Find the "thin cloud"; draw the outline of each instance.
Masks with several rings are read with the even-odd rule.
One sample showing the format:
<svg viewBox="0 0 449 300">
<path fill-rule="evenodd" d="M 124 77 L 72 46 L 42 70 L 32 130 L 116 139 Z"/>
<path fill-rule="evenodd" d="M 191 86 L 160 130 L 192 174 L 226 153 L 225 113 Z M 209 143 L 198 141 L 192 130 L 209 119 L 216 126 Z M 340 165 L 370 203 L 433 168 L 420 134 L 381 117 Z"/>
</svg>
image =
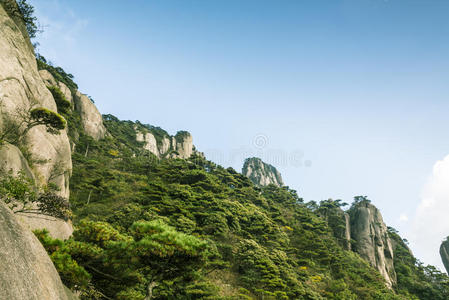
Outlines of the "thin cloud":
<svg viewBox="0 0 449 300">
<path fill-rule="evenodd" d="M 432 173 L 422 192 L 421 201 L 417 209 L 413 224 L 412 232 L 410 241 L 417 257 L 421 259 L 427 264 L 431 264 L 439 267 L 444 272 L 444 268 L 439 255 L 439 248 L 441 243 L 449 234 L 449 155 L 442 160 L 436 162 L 433 167 Z"/>
</svg>

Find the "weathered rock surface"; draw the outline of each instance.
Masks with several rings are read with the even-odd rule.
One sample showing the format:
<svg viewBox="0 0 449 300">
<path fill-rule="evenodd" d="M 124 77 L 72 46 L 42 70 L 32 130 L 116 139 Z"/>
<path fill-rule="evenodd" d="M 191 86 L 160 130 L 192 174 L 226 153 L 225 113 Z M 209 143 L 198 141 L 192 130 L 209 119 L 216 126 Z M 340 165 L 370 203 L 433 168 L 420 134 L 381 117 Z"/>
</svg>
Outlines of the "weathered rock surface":
<svg viewBox="0 0 449 300">
<path fill-rule="evenodd" d="M 35 57 L 28 38 L 23 33 L 18 23 L 11 19 L 2 6 L 0 6 L 0 102 L 1 106 L 0 117 L 0 126 L 1 128 L 7 119 L 14 122 L 20 122 L 18 112 L 25 112 L 31 107 L 43 107 L 56 112 L 56 104 L 50 92 L 44 83 L 38 71 Z M 69 197 L 68 181 L 72 167 L 69 141 L 65 131 L 61 131 L 59 135 L 49 134 L 43 126 L 37 126 L 30 130 L 25 138 L 25 145 L 31 155 L 32 159 L 40 162 L 33 164 L 32 171 L 38 184 L 44 185 L 51 182 L 57 185 L 62 196 Z M 2 3 L 12 1 L 2 0 Z"/>
<path fill-rule="evenodd" d="M 0 299 L 17 300 L 40 300 L 44 299 L 49 300 L 68 300 L 66 291 L 53 264 L 42 245 L 32 233 L 21 225 L 16 219 L 13 213 L 8 209 L 4 203 L 0 201 Z"/>
<path fill-rule="evenodd" d="M 393 263 L 393 250 L 392 243 L 388 234 L 387 227 L 384 222 L 379 210 L 367 201 L 362 201 L 350 209 L 350 217 L 351 237 L 355 242 L 352 249 L 356 252 L 372 266 L 376 268 L 385 279 L 388 286 L 391 287 L 396 283 L 396 275 Z"/>
<path fill-rule="evenodd" d="M 23 226 L 27 228 L 31 231 L 38 229 L 47 229 L 52 237 L 64 240 L 68 239 L 72 235 L 73 231 L 73 227 L 71 221 L 66 221 L 54 217 L 31 213 L 26 213 L 22 214 L 17 212 L 16 216 L 23 224 Z"/>
<path fill-rule="evenodd" d="M 140 142 L 144 142 L 144 148 L 152 153 L 157 156 L 159 156 L 160 153 L 157 146 L 157 142 L 153 134 L 152 134 L 148 132 L 147 133 L 137 132 L 136 135 L 136 140 Z"/>
<path fill-rule="evenodd" d="M 80 115 L 83 128 L 86 134 L 97 140 L 104 138 L 107 132 L 103 122 L 102 116 L 92 101 L 85 95 L 77 91 L 74 98 L 75 108 L 78 111 Z"/>
<path fill-rule="evenodd" d="M 34 179 L 34 174 L 29 166 L 27 161 L 20 150 L 16 146 L 6 143 L 0 146 L 0 173 L 4 172 L 7 173 L 11 172 L 11 174 L 15 176 L 20 172 L 22 172 L 29 178 Z"/>
<path fill-rule="evenodd" d="M 194 152 L 193 139 L 190 133 L 184 131 L 180 131 L 174 136 L 170 136 L 167 134 L 157 139 L 155 135 L 149 129 L 135 126 L 136 134 L 136 140 L 140 142 L 144 142 L 143 148 L 149 151 L 155 155 L 160 158 L 164 157 L 179 158 L 185 159 L 190 157 Z"/>
<path fill-rule="evenodd" d="M 447 273 L 449 274 L 449 239 L 446 239 L 446 240 L 442 242 L 439 252 Z"/>
<path fill-rule="evenodd" d="M 61 91 L 64 95 L 66 99 L 66 100 L 70 102 L 72 106 L 72 110 L 74 107 L 74 103 L 72 95 L 72 93 L 68 87 L 63 83 L 62 82 L 58 82 L 58 87 L 59 87 Z"/>
<path fill-rule="evenodd" d="M 72 110 L 74 107 L 74 102 L 73 98 L 72 93 L 68 87 L 63 83 L 56 80 L 55 79 L 51 73 L 47 70 L 39 70 L 39 73 L 46 86 L 55 86 L 59 88 L 64 95 L 67 100 L 72 104 Z"/>
<path fill-rule="evenodd" d="M 348 213 L 344 212 L 343 216 L 344 218 L 345 225 L 344 232 L 344 239 L 345 241 L 344 248 L 348 250 L 351 250 L 351 234 L 350 229 L 351 231 L 350 222 L 350 217 Z"/>
<path fill-rule="evenodd" d="M 249 178 L 253 183 L 259 186 L 265 186 L 271 184 L 278 186 L 283 186 L 284 184 L 280 172 L 273 166 L 269 164 L 265 163 L 259 158 L 254 157 L 252 158 L 247 158 L 244 163 L 242 170 L 242 174 Z"/>
<path fill-rule="evenodd" d="M 47 70 L 39 70 L 39 73 L 46 86 L 57 86 L 57 83 L 52 74 Z"/>
</svg>

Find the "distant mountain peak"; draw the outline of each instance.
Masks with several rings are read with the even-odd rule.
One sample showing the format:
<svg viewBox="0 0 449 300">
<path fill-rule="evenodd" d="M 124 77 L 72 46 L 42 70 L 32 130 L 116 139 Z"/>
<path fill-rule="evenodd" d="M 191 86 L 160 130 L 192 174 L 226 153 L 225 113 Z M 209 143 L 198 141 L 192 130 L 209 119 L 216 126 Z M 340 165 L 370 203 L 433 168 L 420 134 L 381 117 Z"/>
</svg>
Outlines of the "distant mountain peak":
<svg viewBox="0 0 449 300">
<path fill-rule="evenodd" d="M 280 172 L 273 166 L 264 162 L 260 158 L 254 157 L 250 158 L 247 158 L 244 163 L 242 170 L 242 174 L 249 178 L 253 183 L 259 186 L 266 186 L 270 184 L 273 184 L 277 186 L 283 186 L 284 184 Z"/>
</svg>

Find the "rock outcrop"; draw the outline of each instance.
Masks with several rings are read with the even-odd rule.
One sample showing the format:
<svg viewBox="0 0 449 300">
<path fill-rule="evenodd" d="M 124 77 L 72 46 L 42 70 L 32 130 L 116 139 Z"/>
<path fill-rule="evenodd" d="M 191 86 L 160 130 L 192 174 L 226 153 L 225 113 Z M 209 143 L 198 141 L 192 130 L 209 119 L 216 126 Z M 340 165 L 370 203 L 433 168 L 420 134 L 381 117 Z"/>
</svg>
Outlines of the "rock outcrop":
<svg viewBox="0 0 449 300">
<path fill-rule="evenodd" d="M 393 262 L 393 256 L 394 256 L 392 244 L 385 224 L 379 210 L 367 201 L 363 201 L 354 205 L 349 211 L 350 217 L 351 237 L 355 242 L 352 249 L 356 252 L 372 266 L 376 268 L 385 279 L 388 286 L 391 287 L 396 283 L 396 275 Z"/>
<path fill-rule="evenodd" d="M 35 56 L 26 32 L 21 27 L 20 19 L 15 20 L 5 11 L 4 7 L 12 7 L 16 5 L 15 1 L 1 0 L 0 4 L 0 131 L 5 129 L 7 124 L 22 128 L 24 120 L 23 116 L 29 114 L 30 108 L 42 107 L 57 113 L 57 105 L 41 76 L 47 75 L 46 80 L 53 80 L 54 85 L 56 82 L 50 73 L 43 75 L 38 70 Z M 0 164 L 3 170 L 15 173 L 22 171 L 34 180 L 38 186 L 53 184 L 58 188 L 58 193 L 65 198 L 69 198 L 69 181 L 72 167 L 70 143 L 66 131 L 62 130 L 57 134 L 49 133 L 43 125 L 32 127 L 21 139 L 20 148 L 14 145 L 3 143 L 0 147 Z M 26 221 L 30 228 L 48 228 L 51 234 L 57 237 L 66 237 L 71 234 L 71 225 L 61 220 L 46 220 L 30 215 L 20 217 Z M 21 151 L 26 150 L 26 155 Z"/>
<path fill-rule="evenodd" d="M 85 133 L 93 138 L 97 140 L 101 139 L 105 137 L 107 131 L 103 123 L 102 115 L 99 112 L 97 108 L 91 100 L 85 95 L 78 91 L 77 91 L 74 98 L 75 108 L 79 113 L 81 118 L 82 125 Z"/>
<path fill-rule="evenodd" d="M 13 145 L 6 143 L 0 146 L 0 172 L 9 173 L 15 176 L 20 172 L 23 172 L 25 176 L 33 180 L 35 179 L 32 171 L 27 161 L 20 150 L 20 149 Z"/>
<path fill-rule="evenodd" d="M 41 107 L 56 112 L 57 108 L 52 95 L 41 78 L 37 68 L 36 60 L 28 38 L 17 23 L 8 14 L 2 6 L 0 6 L 0 107 L 0 129 L 4 128 L 5 124 L 12 122 L 18 124 L 22 121 L 20 115 L 32 108 Z M 69 196 L 68 182 L 72 166 L 69 142 L 66 131 L 62 131 L 57 135 L 49 133 L 43 126 L 36 126 L 29 131 L 24 139 L 25 143 L 22 147 L 28 150 L 27 158 L 35 162 L 31 168 L 35 178 L 39 184 L 45 185 L 51 182 L 59 187 L 59 193 L 65 197 Z M 12 5 L 12 1 L 2 0 L 1 4 L 7 3 Z"/>
<path fill-rule="evenodd" d="M 185 131 L 180 131 L 174 136 L 169 136 L 166 132 L 159 129 L 157 132 L 149 126 L 144 125 L 140 126 L 136 125 L 134 128 L 136 132 L 136 140 L 144 143 L 143 148 L 149 151 L 159 158 L 169 157 L 172 158 L 180 158 L 185 159 L 190 157 L 194 152 L 193 138 L 192 138 L 191 134 Z"/>
<path fill-rule="evenodd" d="M 344 211 L 339 207 L 335 207 L 330 210 L 327 215 L 323 216 L 327 221 L 329 225 L 332 229 L 334 235 L 345 250 L 351 250 L 351 234 L 350 217 L 348 213 Z"/>
<path fill-rule="evenodd" d="M 72 104 L 72 109 L 74 109 L 74 101 L 71 90 L 63 83 L 62 82 L 58 82 L 49 71 L 44 69 L 45 70 L 39 70 L 40 77 L 41 77 L 47 87 L 51 86 L 55 86 L 59 88 L 64 95 L 67 100 Z"/>
<path fill-rule="evenodd" d="M 280 172 L 273 166 L 264 162 L 259 158 L 254 157 L 252 158 L 247 158 L 244 163 L 242 170 L 242 174 L 249 178 L 253 183 L 259 186 L 265 186 L 271 184 L 278 186 L 283 186 L 284 184 Z"/>
<path fill-rule="evenodd" d="M 39 300 L 43 299 L 50 300 L 66 300 L 70 299 L 52 262 L 39 241 L 30 231 L 22 226 L 16 219 L 14 215 L 4 203 L 0 201 L 0 299 L 17 300 Z"/>
<path fill-rule="evenodd" d="M 442 243 L 439 250 L 441 258 L 447 273 L 449 274 L 449 238 L 442 242 Z"/>
</svg>

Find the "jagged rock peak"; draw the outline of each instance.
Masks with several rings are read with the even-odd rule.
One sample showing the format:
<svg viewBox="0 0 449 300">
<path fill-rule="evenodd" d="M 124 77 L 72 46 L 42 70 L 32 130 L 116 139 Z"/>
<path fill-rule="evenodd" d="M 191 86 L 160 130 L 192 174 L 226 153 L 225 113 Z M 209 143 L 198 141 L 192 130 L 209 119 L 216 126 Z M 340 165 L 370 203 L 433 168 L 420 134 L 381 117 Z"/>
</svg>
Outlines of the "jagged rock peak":
<svg viewBox="0 0 449 300">
<path fill-rule="evenodd" d="M 440 255 L 447 273 L 449 274 L 449 237 L 444 241 L 443 241 L 440 247 Z"/>
<path fill-rule="evenodd" d="M 160 158 L 168 157 L 185 159 L 190 157 L 194 152 L 193 138 L 189 132 L 185 131 L 178 131 L 175 136 L 171 136 L 164 130 L 158 127 L 142 124 L 137 122 L 134 126 L 136 133 L 136 140 L 144 143 L 142 147 Z"/>
<path fill-rule="evenodd" d="M 393 252 L 392 242 L 389 236 L 387 228 L 380 212 L 380 211 L 366 199 L 354 204 L 349 211 L 351 232 L 351 237 L 355 242 L 352 249 L 356 252 L 372 266 L 376 268 L 385 279 L 388 287 L 392 287 L 396 282 L 396 275 L 393 262 L 394 253 Z"/>
<path fill-rule="evenodd" d="M 284 184 L 280 172 L 273 166 L 264 162 L 260 158 L 254 157 L 250 158 L 247 158 L 244 163 L 242 170 L 242 174 L 247 177 L 255 184 L 259 186 L 266 186 L 270 184 L 273 184 L 277 186 L 283 186 Z"/>
</svg>

